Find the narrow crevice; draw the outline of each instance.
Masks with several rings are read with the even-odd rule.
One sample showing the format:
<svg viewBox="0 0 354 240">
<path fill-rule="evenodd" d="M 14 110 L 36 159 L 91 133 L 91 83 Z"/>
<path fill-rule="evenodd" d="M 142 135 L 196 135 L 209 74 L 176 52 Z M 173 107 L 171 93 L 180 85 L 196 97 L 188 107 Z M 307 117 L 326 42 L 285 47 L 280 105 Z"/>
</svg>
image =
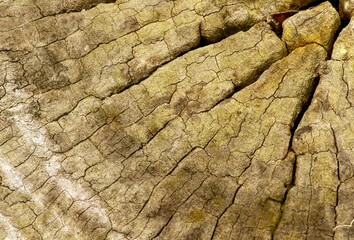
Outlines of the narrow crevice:
<svg viewBox="0 0 354 240">
<path fill-rule="evenodd" d="M 259 69 L 259 71 L 255 72 L 253 76 L 248 80 L 250 81 L 245 81 L 244 83 L 237 86 L 234 83 L 232 90 L 221 99 L 211 106 L 204 110 L 200 111 L 194 114 L 198 114 L 208 112 L 215 108 L 216 107 L 223 102 L 228 100 L 232 99 L 235 94 L 240 91 L 256 82 L 264 72 L 268 70 L 273 64 L 282 59 L 286 57 L 288 54 L 282 58 L 275 61 L 267 65 L 263 68 Z"/>
<path fill-rule="evenodd" d="M 208 43 L 200 37 L 199 41 L 196 45 L 189 49 L 174 55 L 171 55 L 171 58 L 168 60 L 155 66 L 149 70 L 145 73 L 144 73 L 142 78 L 135 79 L 135 80 L 130 76 L 132 81 L 131 82 L 131 83 L 124 87 L 120 89 L 109 94 L 106 98 L 112 97 L 112 96 L 123 92 L 129 89 L 134 86 L 139 84 L 144 81 L 150 77 L 161 68 L 173 61 L 194 50 L 213 44 L 217 43 L 217 42 L 213 43 Z M 225 39 L 225 38 L 219 40 L 218 43 L 219 42 Z M 228 37 L 230 36 L 225 37 L 227 38 Z"/>
<path fill-rule="evenodd" d="M 178 167 L 181 162 L 185 159 L 194 151 L 199 147 L 193 147 L 195 148 L 190 148 L 192 149 L 188 150 L 188 152 L 181 157 L 179 161 L 177 161 L 174 167 L 170 169 L 168 173 L 164 175 L 166 176 L 164 177 L 169 176 L 178 168 Z"/>
<path fill-rule="evenodd" d="M 337 11 L 339 11 L 339 0 L 328 0 Z M 323 2 L 325 2 L 324 0 Z"/>
<path fill-rule="evenodd" d="M 195 48 L 199 48 L 207 46 L 211 44 L 214 44 L 209 42 L 206 40 L 206 39 L 201 36 L 199 46 Z M 222 40 L 223 39 L 219 40 L 222 41 Z"/>
<path fill-rule="evenodd" d="M 139 84 L 148 78 L 158 70 L 165 65 L 189 52 L 221 41 L 233 34 L 237 33 L 239 31 L 228 29 L 222 37 L 217 42 L 208 42 L 200 33 L 200 38 L 191 49 L 181 52 L 175 55 L 170 55 L 171 59 L 152 68 L 143 75 L 147 77 L 131 81 L 130 85 L 110 94 L 109 97 L 115 94 L 118 94 L 126 90 L 135 85 Z M 300 124 L 313 99 L 314 94 L 319 82 L 319 76 L 314 79 L 312 88 L 306 101 L 303 102 L 301 110 L 295 119 L 294 123 L 291 127 L 291 136 L 290 136 L 288 152 L 294 152 L 292 143 L 296 131 L 299 127 Z M 271 233 L 271 239 L 274 239 L 274 235 L 280 224 L 285 210 L 285 206 L 289 192 L 295 185 L 296 180 L 297 156 L 295 155 L 293 159 L 292 168 L 292 173 L 291 177 L 285 186 L 285 192 L 281 201 L 279 201 L 280 207 L 280 212 L 274 228 Z M 262 73 L 268 69 L 273 63 L 270 63 L 254 75 L 250 81 L 241 86 L 234 86 L 230 92 L 222 99 L 218 101 L 209 109 L 205 110 L 206 112 L 218 105 L 223 101 L 231 98 L 237 92 L 256 81 Z M 233 198 L 217 218 L 214 229 L 212 229 L 211 240 L 215 237 L 218 225 L 221 219 L 228 210 L 234 203 L 238 192 L 242 185 L 241 185 L 236 188 Z M 146 143 L 142 143 L 137 150 L 126 156 L 129 158 L 136 152 L 141 150 L 145 146 L 162 131 L 166 128 L 169 123 L 175 119 L 175 117 L 165 123 L 162 127 L 154 133 L 151 133 L 151 138 Z M 179 165 L 179 163 L 185 159 L 196 148 L 192 148 L 177 162 L 176 166 L 169 171 L 166 176 L 170 176 Z M 167 218 L 167 222 L 157 233 L 154 238 L 159 237 L 175 215 L 177 209 L 174 214 Z M 157 184 L 152 190 L 149 196 L 133 221 L 138 217 L 150 200 Z M 106 123 L 97 129 L 88 137 L 77 143 L 73 144 L 73 147 L 88 139 L 102 127 L 106 125 Z M 338 184 L 337 191 L 336 207 L 334 207 L 335 213 L 335 217 L 334 221 L 337 225 L 337 215 L 336 208 L 338 204 L 338 196 L 339 186 Z M 111 3 L 116 2 L 113 0 L 101 0 L 101 3 Z M 330 1 L 337 9 L 338 11 L 338 1 Z M 93 8 L 100 3 L 95 4 L 91 3 L 86 9 Z M 334 39 L 336 39 L 343 28 L 343 22 L 341 27 L 338 31 Z M 76 108 L 82 99 L 81 99 L 71 111 L 59 117 L 67 115 Z M 338 166 L 337 168 L 339 181 L 340 180 L 338 156 L 337 161 Z M 325 1 L 315 1 L 313 5 L 321 3 Z M 113 229 L 111 228 L 104 237 L 107 238 L 108 233 Z M 46 183 L 52 177 L 50 177 L 44 182 Z M 327 54 L 331 57 L 332 51 Z M 251 164 L 251 161 L 248 167 L 243 171 L 246 171 Z M 35 231 L 42 237 L 38 231 L 34 228 Z M 79 12 L 84 9 L 79 10 L 71 12 Z M 334 134 L 335 144 L 336 144 L 336 136 Z M 336 145 L 336 146 L 338 155 L 338 146 Z M 1 175 L 0 177 L 0 186 L 1 184 Z M 187 199 L 192 196 L 193 192 Z M 60 119 L 59 118 L 54 120 L 56 121 Z M 60 196 L 61 192 L 57 197 L 58 198 Z M 307 9 L 310 6 L 306 6 Z M 40 188 L 45 185 L 43 184 Z M 111 220 L 110 217 L 107 219 Z"/>
<path fill-rule="evenodd" d="M 114 3 L 117 1 L 115 0 L 87 0 L 77 4 L 76 5 L 71 7 L 69 5 L 67 9 L 63 9 L 57 12 L 50 13 L 48 14 L 44 14 L 43 11 L 40 7 L 36 5 L 39 9 L 43 19 L 45 17 L 56 16 L 62 14 L 72 13 L 76 13 L 89 10 L 95 7 L 100 4 L 105 4 Z"/>
<path fill-rule="evenodd" d="M 326 0 L 317 0 L 315 1 L 314 1 L 305 6 L 301 7 L 300 10 L 306 10 L 310 8 L 315 7 L 324 2 L 326 2 Z M 338 11 L 339 11 L 339 1 L 337 0 L 328 0 L 328 2 L 330 2 L 333 7 Z"/>
<path fill-rule="evenodd" d="M 92 1 L 86 1 L 84 2 L 88 2 L 90 3 L 85 4 L 80 8 L 82 9 L 78 9 L 79 11 L 82 10 L 88 10 L 95 7 L 100 4 L 105 4 L 114 3 L 117 1 L 115 0 L 92 0 L 94 1 L 90 0 Z"/>
<path fill-rule="evenodd" d="M 350 19 L 345 19 L 341 18 L 341 26 L 335 38 L 334 39 L 336 40 L 341 31 L 349 25 L 350 21 Z"/>
<path fill-rule="evenodd" d="M 289 144 L 289 150 L 292 150 L 292 144 L 294 136 L 295 133 L 298 128 L 300 123 L 302 120 L 312 101 L 316 90 L 319 83 L 320 78 L 319 74 L 314 80 L 313 86 L 310 93 L 309 92 L 309 97 L 308 97 L 306 102 L 304 102 L 301 110 L 295 120 L 293 125 L 291 129 L 291 136 Z"/>
<path fill-rule="evenodd" d="M 112 97 L 112 96 L 123 92 L 129 89 L 134 86 L 139 84 L 144 81 L 150 77 L 161 68 L 173 61 L 191 52 L 192 51 L 205 47 L 216 44 L 226 39 L 231 36 L 240 32 L 244 32 L 249 30 L 251 28 L 258 23 L 258 22 L 253 25 L 247 28 L 233 32 L 234 31 L 229 31 L 227 35 L 224 36 L 216 41 L 212 42 L 208 42 L 203 36 L 201 32 L 201 26 L 199 26 L 199 42 L 189 49 L 181 52 L 175 55 L 171 55 L 170 59 L 154 67 L 145 73 L 144 73 L 142 78 L 135 79 L 135 81 L 132 77 L 131 80 L 132 80 L 130 84 L 120 89 L 109 94 L 106 98 Z M 270 67 L 272 63 L 271 63 L 263 69 L 261 69 L 257 72 L 256 72 L 254 78 L 253 76 L 254 81 L 249 81 L 237 87 L 233 93 L 234 93 L 247 86 L 254 82 L 264 71 Z M 228 98 L 230 97 L 225 97 Z"/>
<path fill-rule="evenodd" d="M 133 156 L 136 153 L 140 151 L 147 145 L 161 132 L 165 129 L 167 128 L 168 124 L 177 118 L 176 116 L 175 118 L 173 118 L 164 123 L 164 125 L 154 133 L 150 132 L 151 136 L 147 140 L 146 142 L 140 142 L 138 148 L 127 155 L 122 155 L 126 159 L 123 162 L 127 160 Z"/>
<path fill-rule="evenodd" d="M 335 212 L 334 221 L 334 225 L 335 227 L 338 226 L 338 222 L 337 218 L 338 216 L 337 209 L 339 202 L 339 193 L 340 183 L 339 183 L 336 190 L 336 205 L 334 207 L 334 214 Z M 333 240 L 335 237 L 336 232 L 334 230 L 333 232 Z M 338 170 L 339 169 L 339 164 L 338 163 Z M 339 174 L 339 170 L 338 171 L 338 175 Z M 338 160 L 336 161 L 338 162 Z"/>
<path fill-rule="evenodd" d="M 163 67 L 171 62 L 195 49 L 199 48 L 199 43 L 197 46 L 193 48 L 182 52 L 174 56 L 171 56 L 171 59 L 168 60 L 162 63 L 155 66 L 147 72 L 143 74 L 143 77 L 135 80 L 130 76 L 131 83 L 116 91 L 114 91 L 107 96 L 102 99 L 103 100 L 107 98 L 109 98 L 113 96 L 121 93 L 137 85 L 146 80 L 150 77 L 162 67 Z"/>
<path fill-rule="evenodd" d="M 280 223 L 283 216 L 285 203 L 287 199 L 288 195 L 290 191 L 295 185 L 296 180 L 297 160 L 297 156 L 293 148 L 292 144 L 295 133 L 298 128 L 314 97 L 314 95 L 320 80 L 320 74 L 314 79 L 314 83 L 312 89 L 306 102 L 305 101 L 300 112 L 296 118 L 293 125 L 291 129 L 291 137 L 289 143 L 289 152 L 294 152 L 295 154 L 295 158 L 293 164 L 293 169 L 290 184 L 286 186 L 287 188 L 283 199 L 281 203 L 280 215 L 272 232 L 271 240 L 273 240 L 275 236 L 275 233 L 278 228 Z M 333 43 L 331 47 L 328 52 L 328 58 L 331 59 L 333 50 L 333 45 L 337 39 L 340 33 L 344 27 L 343 22 L 343 18 L 341 25 L 335 35 L 333 39 Z M 311 7 L 316 6 L 325 1 L 315 1 L 304 9 L 300 10 L 305 10 Z M 334 8 L 338 11 L 339 7 L 338 5 L 338 1 L 330 1 Z M 339 186 L 338 185 L 337 192 L 336 207 L 338 204 L 338 190 Z M 335 216 L 335 225 L 336 221 L 337 214 Z M 339 174 L 338 177 L 339 179 Z"/>
<path fill-rule="evenodd" d="M 112 97 L 112 96 L 123 92 L 129 89 L 134 86 L 139 84 L 144 81 L 150 77 L 157 71 L 161 68 L 173 61 L 192 51 L 215 43 L 209 43 L 203 38 L 202 37 L 201 29 L 201 25 L 199 25 L 199 41 L 193 46 L 191 48 L 171 56 L 170 59 L 155 66 L 146 72 L 142 74 L 144 76 L 143 77 L 135 79 L 134 78 L 134 77 L 129 74 L 131 82 L 131 83 L 124 87 L 113 92 L 109 94 L 106 98 Z M 230 36 L 228 36 L 218 41 L 219 42 Z"/>
<path fill-rule="evenodd" d="M 234 27 L 236 26 L 230 26 L 230 24 L 226 23 L 226 25 L 224 29 L 218 29 L 222 32 L 218 32 L 214 33 L 214 35 L 212 39 L 207 39 L 207 36 L 203 35 L 200 28 L 201 46 L 205 46 L 219 42 L 224 39 L 232 35 L 236 34 L 240 32 L 246 32 L 254 26 L 260 22 L 263 22 L 261 21 L 256 21 L 246 25 L 240 26 Z"/>
<path fill-rule="evenodd" d="M 320 76 L 318 75 L 314 80 L 313 86 L 308 98 L 306 102 L 304 102 L 302 108 L 300 112 L 296 118 L 293 125 L 291 129 L 291 136 L 289 142 L 288 153 L 293 152 L 295 153 L 294 160 L 292 168 L 292 174 L 290 184 L 286 185 L 286 189 L 283 200 L 281 202 L 280 215 L 273 230 L 272 229 L 271 238 L 272 240 L 274 239 L 275 233 L 278 228 L 280 223 L 283 216 L 285 204 L 286 201 L 289 193 L 291 189 L 295 186 L 296 178 L 297 160 L 297 156 L 295 151 L 294 150 L 292 145 L 294 136 L 296 131 L 311 103 L 318 85 Z"/>
<path fill-rule="evenodd" d="M 161 228 L 157 234 L 156 234 L 151 238 L 152 240 L 155 239 L 160 236 L 163 231 L 168 225 L 172 219 L 174 215 L 175 214 L 171 214 L 171 215 L 165 225 Z"/>
<path fill-rule="evenodd" d="M 289 142 L 289 152 L 291 151 L 295 153 L 296 155 L 296 152 L 294 150 L 292 145 L 294 136 L 297 129 L 298 129 L 299 125 L 300 124 L 312 101 L 314 97 L 315 92 L 319 83 L 320 78 L 319 74 L 314 80 L 313 86 L 308 98 L 306 102 L 304 103 L 300 112 L 296 118 L 293 125 L 291 129 L 291 136 Z M 294 160 L 292 177 L 291 182 L 289 187 L 291 188 L 295 185 L 296 169 L 297 161 L 297 157 L 295 154 L 295 160 Z"/>
<path fill-rule="evenodd" d="M 331 46 L 330 47 L 327 52 L 328 54 L 328 59 L 330 60 L 332 59 L 333 49 L 334 48 L 334 44 L 338 38 L 339 34 L 341 33 L 344 28 L 343 22 L 341 19 L 341 25 L 338 29 L 334 36 L 333 37 L 333 42 Z"/>
<path fill-rule="evenodd" d="M 334 207 L 334 214 L 335 212 L 334 221 L 334 226 L 338 226 L 337 217 L 338 217 L 337 210 L 338 205 L 339 201 L 339 189 L 341 184 L 340 169 L 340 165 L 338 156 L 339 152 L 339 148 L 336 135 L 334 130 L 331 125 L 330 127 L 332 132 L 334 143 L 335 149 L 336 151 L 335 156 L 336 154 L 337 170 L 337 175 L 339 182 L 336 189 L 336 203 Z M 334 237 L 336 232 L 334 230 L 333 237 Z"/>
<path fill-rule="evenodd" d="M 223 102 L 228 100 L 228 99 L 232 98 L 233 95 L 237 92 L 236 88 L 234 88 L 229 92 L 231 93 L 226 94 L 223 98 L 219 100 L 214 104 L 206 109 L 201 111 L 199 111 L 190 115 L 190 116 L 187 117 L 190 118 L 194 115 L 205 113 L 208 113 L 209 112 Z"/>
</svg>

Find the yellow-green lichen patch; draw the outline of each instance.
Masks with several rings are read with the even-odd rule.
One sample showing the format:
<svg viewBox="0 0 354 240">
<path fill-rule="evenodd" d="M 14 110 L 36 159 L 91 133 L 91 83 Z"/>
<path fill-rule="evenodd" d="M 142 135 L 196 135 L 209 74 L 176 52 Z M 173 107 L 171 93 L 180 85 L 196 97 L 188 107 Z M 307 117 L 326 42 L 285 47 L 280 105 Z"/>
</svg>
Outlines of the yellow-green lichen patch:
<svg viewBox="0 0 354 240">
<path fill-rule="evenodd" d="M 199 209 L 196 209 L 192 210 L 188 213 L 187 218 L 187 222 L 190 223 L 194 223 L 203 222 L 205 219 L 205 212 L 203 210 Z"/>
<path fill-rule="evenodd" d="M 212 199 L 212 203 L 217 206 L 221 206 L 223 202 L 223 201 L 222 197 L 218 196 L 216 196 L 216 197 Z"/>
</svg>

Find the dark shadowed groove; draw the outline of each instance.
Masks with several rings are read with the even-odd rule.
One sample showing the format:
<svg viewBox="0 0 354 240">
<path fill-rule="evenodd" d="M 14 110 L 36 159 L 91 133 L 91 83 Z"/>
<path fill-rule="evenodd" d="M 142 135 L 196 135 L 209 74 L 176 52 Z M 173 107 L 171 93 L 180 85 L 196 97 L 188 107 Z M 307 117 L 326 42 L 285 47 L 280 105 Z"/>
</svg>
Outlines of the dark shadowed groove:
<svg viewBox="0 0 354 240">
<path fill-rule="evenodd" d="M 144 75 L 144 77 L 138 79 L 125 86 L 117 91 L 114 91 L 111 93 L 106 97 L 103 99 L 111 97 L 115 95 L 123 92 L 129 89 L 134 86 L 139 84 L 147 79 L 155 73 L 160 68 L 166 65 L 180 57 L 188 53 L 193 50 L 200 48 L 201 48 L 201 44 L 200 37 L 198 43 L 198 44 L 190 49 L 179 53 L 174 56 L 171 56 L 171 59 L 170 59 L 155 66 L 150 70 L 142 75 Z M 132 78 L 128 79 L 131 80 L 132 80 Z M 99 47 L 100 43 L 99 45 L 96 47 Z M 113 40 L 114 41 L 117 39 Z"/>
<path fill-rule="evenodd" d="M 216 107 L 223 102 L 228 100 L 232 99 L 235 94 L 245 88 L 251 85 L 256 82 L 262 74 L 270 68 L 273 64 L 286 57 L 289 53 L 287 51 L 287 54 L 281 58 L 272 62 L 264 67 L 260 69 L 250 78 L 250 81 L 246 81 L 246 82 L 237 86 L 235 84 L 231 92 L 226 95 L 225 96 L 225 97 L 221 99 L 214 104 L 208 108 L 202 111 L 197 112 L 191 115 L 190 117 L 195 114 L 198 114 L 208 112 L 212 110 L 212 109 Z"/>
<path fill-rule="evenodd" d="M 338 157 L 339 152 L 339 148 L 336 135 L 334 129 L 330 126 L 333 137 L 335 149 L 336 151 L 335 156 L 336 154 L 337 170 L 337 175 L 339 182 L 336 189 L 336 204 L 334 207 L 334 214 L 335 212 L 334 221 L 334 226 L 338 226 L 337 215 L 337 207 L 339 203 L 339 189 L 341 184 L 340 169 L 340 165 Z M 333 235 L 333 239 L 336 233 L 334 230 Z"/>
<path fill-rule="evenodd" d="M 312 7 L 318 6 L 320 4 L 324 2 L 325 2 L 327 1 L 325 0 L 317 0 L 315 1 L 314 1 L 305 6 L 300 8 L 300 10 L 306 10 Z M 330 2 L 333 7 L 338 11 L 339 9 L 339 0 L 326 0 L 329 2 Z"/>
<path fill-rule="evenodd" d="M 281 221 L 283 216 L 285 203 L 287 199 L 289 191 L 295 186 L 296 176 L 297 160 L 297 156 L 292 146 L 293 140 L 295 133 L 299 126 L 312 101 L 314 97 L 315 92 L 319 83 L 320 76 L 318 75 L 314 80 L 313 86 L 308 98 L 306 102 L 303 103 L 302 108 L 300 112 L 296 118 L 293 126 L 291 129 L 291 136 L 289 142 L 289 144 L 288 153 L 293 152 L 295 153 L 295 158 L 293 164 L 292 171 L 292 175 L 291 179 L 290 184 L 286 186 L 287 188 L 282 201 L 281 202 L 280 215 L 278 219 L 274 228 L 271 233 L 271 239 L 273 240 L 274 238 L 275 233 Z"/>
<path fill-rule="evenodd" d="M 82 8 L 78 8 L 77 11 L 88 10 L 95 7 L 100 4 L 105 4 L 114 3 L 117 1 L 115 0 L 97 0 L 95 1 L 90 2 L 92 3 L 84 4 L 80 7 Z M 86 1 L 87 3 L 87 0 Z"/>
<path fill-rule="evenodd" d="M 82 3 L 80 3 L 76 6 L 70 9 L 62 9 L 57 12 L 48 14 L 43 14 L 43 10 L 37 5 L 34 3 L 37 8 L 39 9 L 40 13 L 42 16 L 42 18 L 52 16 L 54 16 L 67 13 L 73 13 L 80 12 L 92 9 L 93 8 L 100 4 L 105 4 L 114 3 L 117 1 L 115 0 L 99 0 L 89 2 L 90 0 L 83 0 Z M 87 3 L 88 1 L 89 3 Z"/>
<path fill-rule="evenodd" d="M 293 125 L 291 129 L 291 137 L 289 143 L 289 150 L 292 150 L 292 144 L 294 136 L 295 133 L 306 112 L 311 104 L 312 101 L 314 97 L 315 92 L 319 83 L 320 78 L 319 73 L 314 79 L 313 87 L 312 88 L 308 98 L 307 97 L 307 101 L 303 103 L 301 110 L 295 120 Z"/>
<path fill-rule="evenodd" d="M 295 119 L 293 127 L 291 129 L 291 137 L 289 143 L 289 148 L 288 152 L 294 152 L 292 145 L 294 136 L 297 129 L 299 125 L 302 120 L 304 115 L 308 109 L 314 97 L 315 92 L 318 86 L 320 79 L 320 73 L 314 80 L 314 85 L 310 94 L 310 96 L 307 101 L 303 104 L 302 108 L 296 119 Z M 285 191 L 284 197 L 281 203 L 281 211 L 280 216 L 272 233 L 271 239 L 274 240 L 274 235 L 281 221 L 284 211 L 284 207 L 289 191 L 295 186 L 296 176 L 297 160 L 297 156 L 295 153 L 295 159 L 294 159 L 292 175 L 291 181 L 287 188 L 286 193 Z M 333 51 L 333 46 L 339 35 L 343 29 L 350 21 L 346 22 L 341 19 L 341 25 L 338 29 L 333 39 L 333 43 L 328 53 L 328 59 L 331 59 Z M 337 221 L 337 217 L 336 208 L 338 204 L 338 193 L 340 184 L 337 186 L 336 205 L 334 208 L 335 214 L 334 222 L 336 226 Z M 333 1 L 329 1 L 332 5 L 338 12 L 339 8 L 339 0 L 335 1 L 331 0 Z M 317 5 L 326 1 L 316 1 L 306 6 L 306 9 Z M 339 162 L 337 157 L 337 171 L 339 180 L 340 180 L 339 171 Z M 335 142 L 337 138 L 334 134 L 333 128 L 332 130 Z M 335 144 L 337 152 L 338 153 L 337 141 Z"/>
<path fill-rule="evenodd" d="M 121 89 L 117 91 L 114 91 L 106 97 L 104 99 L 123 92 L 129 89 L 134 86 L 139 84 L 150 77 L 151 76 L 162 67 L 163 67 L 176 59 L 185 55 L 192 51 L 206 47 L 210 45 L 216 44 L 222 41 L 231 36 L 240 32 L 246 32 L 261 21 L 260 21 L 249 27 L 236 32 L 229 32 L 229 34 L 215 42 L 207 42 L 203 37 L 201 31 L 201 23 L 199 26 L 199 36 L 198 43 L 194 46 L 192 47 L 188 50 L 178 53 L 174 56 L 170 56 L 172 58 L 154 67 L 149 71 L 146 73 L 144 73 L 144 77 L 135 81 L 133 81 L 129 84 Z M 278 59 L 262 69 L 255 73 L 256 75 L 257 76 L 253 77 L 255 80 L 247 82 L 240 86 L 236 88 L 234 92 L 230 96 L 223 98 L 225 99 L 231 97 L 234 93 L 247 86 L 254 82 L 265 70 L 269 68 L 272 64 L 281 59 Z M 262 34 L 262 40 L 260 41 L 263 41 L 263 36 Z"/>
<path fill-rule="evenodd" d="M 349 21 L 346 23 L 342 21 L 346 21 L 342 19 L 341 20 L 341 24 L 333 37 L 334 40 L 333 41 L 332 45 L 329 49 L 328 56 L 328 60 L 332 60 L 332 56 L 334 44 L 338 38 L 340 33 L 341 33 L 344 28 L 349 24 Z"/>
<path fill-rule="evenodd" d="M 307 100 L 303 105 L 301 110 L 294 122 L 294 124 L 292 128 L 291 129 L 291 137 L 289 145 L 289 150 L 292 150 L 292 143 L 295 131 L 296 131 L 305 113 L 308 109 L 312 101 L 315 92 L 319 83 L 320 78 L 320 74 L 318 72 L 318 74 L 314 80 L 313 86 L 311 91 Z M 328 59 L 325 60 L 331 59 L 332 54 L 333 50 L 333 46 L 338 37 L 340 33 L 343 29 L 343 26 L 340 26 L 337 31 L 334 37 L 333 38 L 333 45 L 332 45 L 330 50 L 328 53 Z M 318 4 L 325 1 L 318 1 L 317 4 Z M 322 45 L 318 44 L 318 45 L 323 47 L 325 49 Z M 333 1 L 329 1 L 332 3 Z M 335 1 L 335 2 L 339 2 L 337 1 Z"/>
</svg>

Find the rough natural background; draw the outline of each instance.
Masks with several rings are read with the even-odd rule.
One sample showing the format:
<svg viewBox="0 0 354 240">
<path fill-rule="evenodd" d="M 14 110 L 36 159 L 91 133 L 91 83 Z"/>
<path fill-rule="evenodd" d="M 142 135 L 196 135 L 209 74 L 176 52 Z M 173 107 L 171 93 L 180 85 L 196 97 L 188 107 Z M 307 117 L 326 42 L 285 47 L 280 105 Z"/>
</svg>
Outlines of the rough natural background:
<svg viewBox="0 0 354 240">
<path fill-rule="evenodd" d="M 354 240 L 354 227 L 347 226 L 354 218 L 354 16 L 354 1 L 279 0 L 0 0 L 0 239 L 78 239 L 143 240 L 147 239 L 290 240 Z M 276 14 L 298 9 L 292 13 Z"/>
</svg>

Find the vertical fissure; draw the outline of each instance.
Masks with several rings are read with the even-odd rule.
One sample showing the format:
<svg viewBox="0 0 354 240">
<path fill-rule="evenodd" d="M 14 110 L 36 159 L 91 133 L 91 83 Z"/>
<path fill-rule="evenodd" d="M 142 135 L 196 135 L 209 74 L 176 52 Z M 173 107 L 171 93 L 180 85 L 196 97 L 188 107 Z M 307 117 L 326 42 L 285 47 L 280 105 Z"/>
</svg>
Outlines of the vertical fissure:
<svg viewBox="0 0 354 240">
<path fill-rule="evenodd" d="M 295 133 L 299 126 L 303 118 L 309 107 L 310 106 L 316 90 L 319 83 L 319 74 L 314 80 L 313 86 L 309 95 L 306 102 L 303 103 L 301 110 L 297 116 L 291 129 L 291 136 L 289 142 L 288 153 L 294 152 L 293 153 L 295 154 L 292 169 L 292 174 L 290 182 L 286 187 L 287 187 L 282 202 L 281 200 L 280 214 L 274 228 L 271 233 L 271 239 L 273 240 L 275 236 L 276 231 L 278 228 L 282 219 L 284 211 L 285 211 L 285 204 L 287 200 L 288 195 L 291 189 L 295 186 L 296 178 L 297 160 L 297 156 L 295 151 L 293 148 L 293 140 Z"/>
</svg>

